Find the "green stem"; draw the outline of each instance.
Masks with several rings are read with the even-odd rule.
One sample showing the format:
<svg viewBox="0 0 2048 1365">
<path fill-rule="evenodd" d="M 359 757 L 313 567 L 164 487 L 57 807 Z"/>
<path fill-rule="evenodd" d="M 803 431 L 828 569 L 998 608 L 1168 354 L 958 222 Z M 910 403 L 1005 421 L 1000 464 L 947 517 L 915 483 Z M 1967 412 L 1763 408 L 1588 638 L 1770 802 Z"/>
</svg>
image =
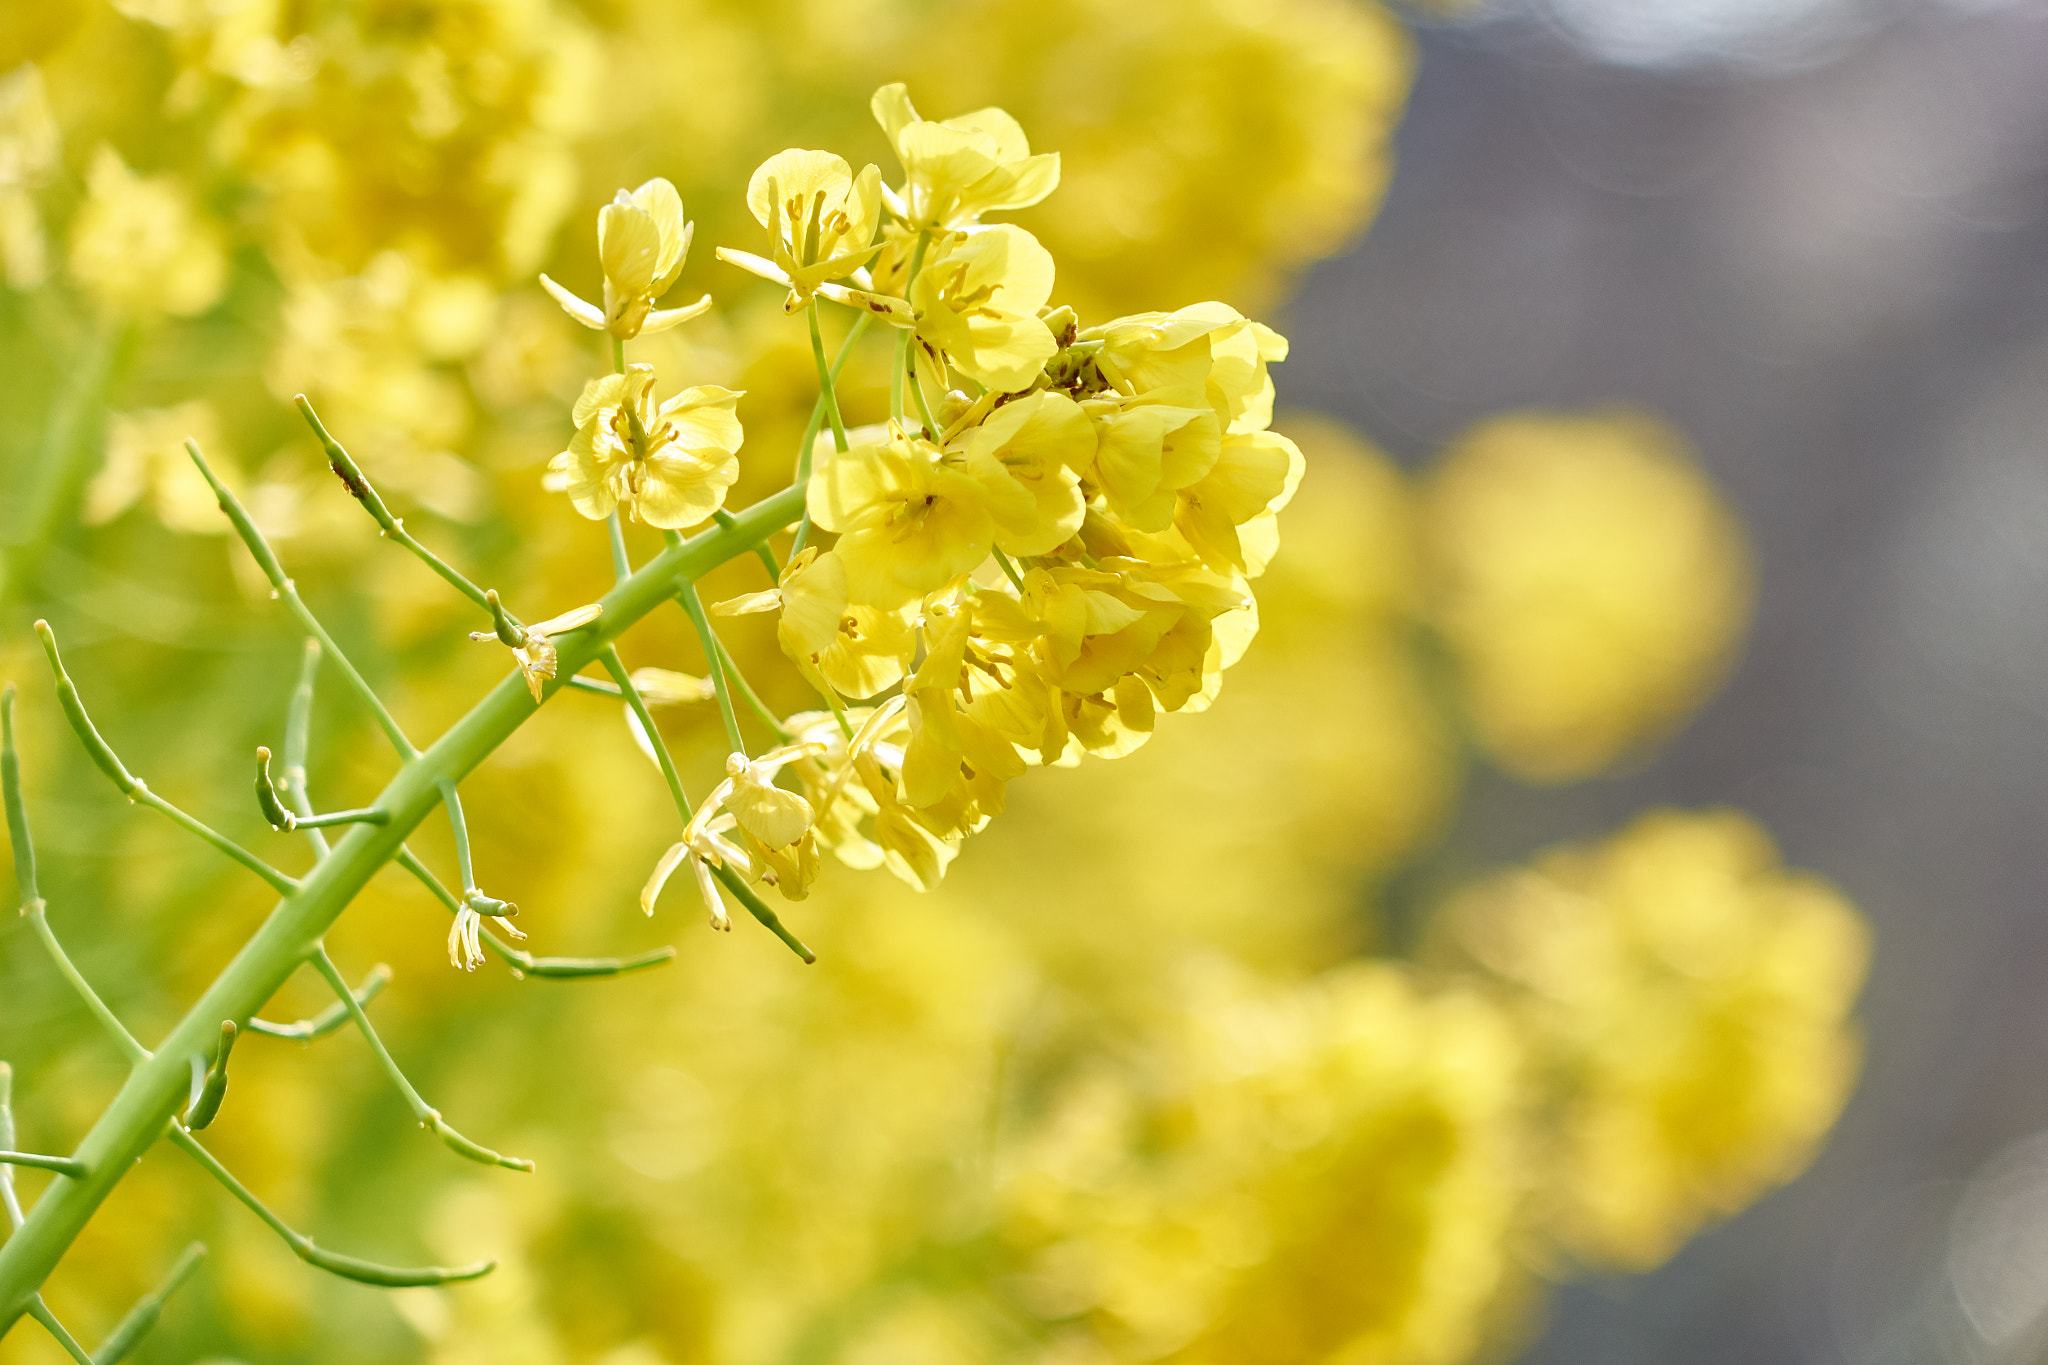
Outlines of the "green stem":
<svg viewBox="0 0 2048 1365">
<path fill-rule="evenodd" d="M 30 1305 L 30 1313 L 58 1342 L 71 1357 L 82 1365 L 94 1365 L 93 1359 L 54 1315 L 38 1294 Z"/>
<path fill-rule="evenodd" d="M 179 1021 L 157 1052 L 139 1065 L 75 1151 L 90 1169 L 85 1179 L 55 1183 L 40 1199 L 19 1232 L 0 1246 L 0 1336 L 29 1308 L 30 1299 L 91 1216 L 138 1158 L 161 1136 L 189 1093 L 186 1057 L 209 1046 L 222 1019 L 245 1020 L 267 1002 L 373 876 L 397 855 L 405 839 L 439 804 L 439 781 L 469 773 L 533 715 L 537 708 L 520 673 L 513 669 L 471 711 L 390 780 L 373 805 L 392 814 L 387 825 L 352 825 L 325 859 L 279 905 Z M 661 553 L 604 598 L 604 615 L 591 627 L 563 638 L 559 667 L 568 675 L 591 663 L 602 647 L 674 595 L 680 582 L 700 576 L 796 521 L 803 507 L 803 489 L 791 486 L 739 514 L 733 527 L 715 527 Z"/>
<path fill-rule="evenodd" d="M 195 441 L 187 440 L 184 448 L 209 484 L 217 500 L 277 594 L 310 635 L 332 654 L 348 683 L 369 710 L 403 760 L 411 761 L 419 754 L 364 677 L 344 655 L 325 628 L 308 609 L 267 542 L 235 495 L 215 476 Z"/>
<path fill-rule="evenodd" d="M 313 1266 L 357 1282 L 384 1287 L 413 1287 L 438 1285 L 478 1278 L 495 1268 L 495 1261 L 487 1260 L 459 1267 L 437 1267 L 402 1268 L 384 1265 L 320 1249 L 309 1236 L 298 1233 L 270 1210 L 175 1120 L 170 1120 L 165 1134 L 285 1241 L 297 1257 Z"/>
<path fill-rule="evenodd" d="M 72 1178 L 80 1178 L 88 1172 L 84 1164 L 74 1159 L 48 1155 L 5 1150 L 0 1150 L 0 1164 L 29 1167 L 51 1171 Z"/>
<path fill-rule="evenodd" d="M 444 1121 L 436 1110 L 427 1103 L 405 1075 L 377 1034 L 368 1017 L 323 946 L 317 946 L 309 960 L 334 991 L 376 1056 L 380 1064 L 422 1126 L 430 1129 L 453 1151 L 473 1161 L 525 1172 L 533 1171 L 535 1163 L 526 1159 L 506 1157 L 469 1139 Z"/>
<path fill-rule="evenodd" d="M 715 634 L 712 639 L 717 646 L 722 669 L 748 706 L 776 736 L 786 742 L 791 738 L 791 733 L 783 724 L 780 718 L 762 701 L 738 667 L 729 650 Z"/>
<path fill-rule="evenodd" d="M 469 836 L 454 778 L 444 778 L 438 785 L 452 828 L 462 892 L 465 898 L 479 890 L 474 873 Z"/>
<path fill-rule="evenodd" d="M 815 964 L 816 955 L 786 928 L 775 913 L 746 882 L 728 867 L 722 864 L 711 869 L 718 881 L 760 922 L 796 953 L 807 964 Z"/>
<path fill-rule="evenodd" d="M 345 1003 L 338 1001 L 316 1015 L 287 1025 L 278 1024 L 253 1016 L 246 1025 L 250 1031 L 278 1038 L 307 1042 L 321 1038 L 337 1030 L 351 1019 L 351 1012 Z M 392 971 L 386 964 L 376 964 L 350 996 L 359 1008 L 365 1006 L 377 997 L 392 979 Z"/>
<path fill-rule="evenodd" d="M 53 633 L 47 622 L 39 620 L 34 624 L 52 669 L 63 711 L 94 763 L 102 769 L 129 800 L 153 808 L 250 870 L 277 890 L 288 895 L 299 883 L 151 791 L 143 781 L 130 773 L 90 720 L 63 665 Z"/>
<path fill-rule="evenodd" d="M 691 805 L 664 739 L 643 699 L 638 692 L 614 646 L 607 646 L 599 660 L 611 675 L 646 736 L 667 785 L 680 818 L 686 825 L 691 817 Z"/>
<path fill-rule="evenodd" d="M 616 582 L 624 582 L 633 572 L 623 533 L 622 522 L 619 512 L 615 506 L 608 519 L 609 538 Z"/>
<path fill-rule="evenodd" d="M 331 467 L 350 493 L 378 523 L 384 535 L 413 553 L 438 575 L 477 605 L 489 610 L 484 591 L 425 547 L 405 530 L 402 520 L 396 518 L 347 452 L 330 434 L 304 394 L 298 394 L 293 401 L 322 445 Z"/>
<path fill-rule="evenodd" d="M 711 627 L 693 582 L 687 582 L 678 590 L 677 599 L 691 619 L 699 636 L 731 748 L 731 752 L 743 755 L 747 752 L 738 724 L 721 663 L 722 649 Z"/>
<path fill-rule="evenodd" d="M 11 1148 L 16 1138 L 11 1106 L 13 1073 L 10 1064 L 0 1061 L 0 1144 Z M 13 1184 L 13 1173 L 11 1167 L 0 1165 L 0 1205 L 4 1205 L 10 1229 L 18 1229 L 25 1221 Z"/>
<path fill-rule="evenodd" d="M 189 1244 L 158 1287 L 138 1301 L 103 1342 L 93 1357 L 94 1365 L 116 1365 L 130 1355 L 141 1340 L 156 1324 L 167 1301 L 198 1268 L 207 1254 L 205 1245 L 196 1242 Z"/>
<path fill-rule="evenodd" d="M 863 313 L 856 317 L 830 366 L 820 368 L 820 390 L 798 451 L 796 481 L 798 486 L 807 488 L 813 468 L 816 439 L 829 410 L 837 430 L 843 421 L 836 399 L 836 381 L 856 342 L 865 331 L 871 320 L 871 315 Z M 810 513 L 806 508 L 791 546 L 790 558 L 794 559 L 807 542 L 811 526 Z M 836 441 L 836 449 L 846 450 L 845 438 L 841 434 Z M 816 298 L 811 303 L 815 341 Z M 814 353 L 822 360 L 822 353 L 814 348 Z"/>
<path fill-rule="evenodd" d="M 992 554 L 1005 574 L 1021 594 L 1024 590 L 1024 582 L 1016 567 L 1005 553 L 999 547 L 991 546 Z"/>
<path fill-rule="evenodd" d="M 850 447 L 836 395 L 833 370 L 826 357 L 820 325 L 818 304 L 814 295 L 808 302 L 807 313 L 815 364 L 819 375 L 821 390 L 820 396 L 833 432 L 835 449 L 843 453 Z M 807 479 L 810 450 L 800 451 L 800 479 Z"/>
</svg>

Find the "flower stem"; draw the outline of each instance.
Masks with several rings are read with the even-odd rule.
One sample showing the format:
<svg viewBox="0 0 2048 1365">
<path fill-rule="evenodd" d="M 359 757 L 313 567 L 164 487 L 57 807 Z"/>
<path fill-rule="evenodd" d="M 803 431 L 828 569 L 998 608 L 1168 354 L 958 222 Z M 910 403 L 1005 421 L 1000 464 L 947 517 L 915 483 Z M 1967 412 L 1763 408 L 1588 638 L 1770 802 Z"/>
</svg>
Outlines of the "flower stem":
<svg viewBox="0 0 2048 1365">
<path fill-rule="evenodd" d="M 469 1139 L 442 1120 L 440 1114 L 427 1103 L 411 1083 L 376 1033 L 365 1012 L 323 946 L 316 946 L 309 960 L 337 994 L 341 1006 L 346 1009 L 388 1076 L 422 1126 L 430 1129 L 453 1151 L 475 1162 L 531 1173 L 535 1164 L 528 1159 L 506 1157 Z"/>
<path fill-rule="evenodd" d="M 608 645 L 600 656 L 600 661 L 611 675 L 646 736 L 672 797 L 680 819 L 687 825 L 691 818 L 692 811 L 678 772 L 662 736 L 649 710 L 632 681 L 615 647 Z"/>
<path fill-rule="evenodd" d="M 807 489 L 813 468 L 816 440 L 828 410 L 828 392 L 832 395 L 829 405 L 837 421 L 836 381 L 854 346 L 869 325 L 870 315 L 863 313 L 856 317 L 830 366 L 820 368 L 820 391 L 799 447 L 796 469 L 796 484 Z M 809 511 L 807 506 L 791 545 L 790 558 L 794 559 L 807 542 L 811 524 Z M 815 298 L 812 305 L 815 318 Z M 843 443 L 836 448 L 845 449 Z"/>
<path fill-rule="evenodd" d="M 723 652 L 705 613 L 694 582 L 685 582 L 677 593 L 677 599 L 691 619 L 699 636 L 732 751 L 743 755 L 747 752 L 738 724 L 721 661 Z"/>
<path fill-rule="evenodd" d="M 837 399 L 832 366 L 827 361 L 821 331 L 817 299 L 813 295 L 806 308 L 815 363 L 818 371 L 821 389 L 820 399 L 823 403 L 833 432 L 835 447 L 839 452 L 845 452 L 849 446 L 843 419 Z M 810 450 L 800 452 L 800 464 L 807 464 Z"/>
</svg>

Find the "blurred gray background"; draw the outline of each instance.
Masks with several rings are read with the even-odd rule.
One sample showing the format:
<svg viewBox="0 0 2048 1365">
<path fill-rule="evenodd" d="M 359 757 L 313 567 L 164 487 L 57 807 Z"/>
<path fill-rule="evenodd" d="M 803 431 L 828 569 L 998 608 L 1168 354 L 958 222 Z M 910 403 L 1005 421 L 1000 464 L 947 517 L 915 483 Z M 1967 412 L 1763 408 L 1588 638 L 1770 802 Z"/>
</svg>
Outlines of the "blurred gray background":
<svg viewBox="0 0 2048 1365">
<path fill-rule="evenodd" d="M 1749 526 L 1762 568 L 1760 610 L 1746 658 L 1725 692 L 1647 767 L 1626 777 L 1538 791 L 1482 772 L 1446 860 L 1484 866 L 1616 827 L 1644 803 L 1739 804 L 1767 820 L 1792 862 L 1833 876 L 1874 921 L 1879 951 L 1864 1001 L 1869 1061 L 1841 1127 L 1810 1173 L 1646 1277 L 1581 1283 L 1560 1295 L 1528 1361 L 1575 1365 L 1708 1362 L 2048 1361 L 2048 1137 L 2048 1006 L 2048 0 L 1519 0 L 1472 22 L 1424 30 L 1418 85 L 1387 207 L 1361 247 L 1312 274 L 1284 322 L 1299 344 L 1285 374 L 1287 400 L 1347 418 L 1404 459 L 1424 458 L 1471 420 L 1506 407 L 1641 402 L 1685 429 Z"/>
</svg>

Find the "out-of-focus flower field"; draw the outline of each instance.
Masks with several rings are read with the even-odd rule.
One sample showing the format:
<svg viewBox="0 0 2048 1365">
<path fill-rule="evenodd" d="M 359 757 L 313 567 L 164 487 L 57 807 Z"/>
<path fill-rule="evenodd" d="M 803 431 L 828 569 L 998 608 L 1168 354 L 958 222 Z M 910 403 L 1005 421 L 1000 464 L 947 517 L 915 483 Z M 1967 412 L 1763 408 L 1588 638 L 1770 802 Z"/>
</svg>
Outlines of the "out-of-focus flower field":
<svg viewBox="0 0 2048 1365">
<path fill-rule="evenodd" d="M 644 920 L 636 896 L 671 832 L 664 788 L 612 701 L 563 695 L 464 784 L 479 859 L 541 952 L 626 952 L 675 941 L 674 965 L 608 982 L 548 982 L 448 967 L 445 913 L 412 881 L 384 875 L 330 937 L 344 972 L 396 969 L 375 1014 L 416 1081 L 473 1134 L 538 1160 L 534 1176 L 466 1167 L 417 1129 L 358 1038 L 243 1043 L 213 1147 L 294 1224 L 375 1255 L 504 1260 L 479 1283 L 388 1294 L 316 1275 L 172 1152 L 155 1150 L 101 1212 L 47 1290 L 53 1307 L 95 1339 L 195 1235 L 214 1253 L 140 1360 L 535 1362 L 1188 1362 L 1443 1365 L 1512 1353 L 1556 1280 L 1648 1268 L 1804 1167 L 1854 1084 L 1865 931 L 1855 910 L 1736 811 L 1656 812 L 1414 906 L 1471 764 L 1561 784 L 1633 764 L 1707 700 L 1740 649 L 1755 585 L 1742 530 L 1675 431 L 1639 410 L 1507 414 L 1476 426 L 1420 470 L 1399 469 L 1359 434 L 1286 406 L 1275 422 L 1308 456 L 1258 603 L 1259 635 L 1203 717 L 1172 716 L 1130 757 L 1031 775 L 933 893 L 833 866 L 788 917 L 821 958 L 807 969 L 751 925 L 714 937 L 681 895 Z M 1018 216 L 1061 261 L 1053 299 L 1089 316 L 1217 299 L 1247 311 L 1282 304 L 1297 272 L 1365 230 L 1386 180 L 1411 59 L 1398 17 L 1356 0 L 582 0 L 55 0 L 0 8 L 0 674 L 18 681 L 51 917 L 90 976 L 145 1041 L 172 1022 L 266 913 L 267 892 L 118 799 L 62 730 L 29 621 L 52 620 L 111 740 L 156 789 L 260 847 L 246 756 L 280 727 L 299 641 L 179 449 L 194 434 L 236 482 L 313 602 L 411 726 L 434 733 L 504 674 L 504 652 L 469 643 L 475 612 L 388 545 L 332 478 L 289 401 L 304 391 L 418 533 L 511 599 L 566 610 L 610 585 L 604 532 L 541 487 L 597 347 L 535 283 L 539 271 L 595 297 L 587 225 L 616 187 L 667 176 L 699 224 L 678 297 L 714 294 L 712 315 L 635 345 L 666 371 L 746 391 L 738 507 L 782 484 L 813 396 L 810 342 L 773 287 L 718 264 L 708 246 L 754 241 L 742 194 L 750 169 L 786 145 L 889 161 L 868 94 L 899 78 L 936 111 L 1003 105 L 1064 165 L 1059 194 Z M 0 926 L 0 1053 L 15 1065 L 18 1122 L 67 1151 L 120 1083 L 119 1067 L 26 933 Z M 369 798 L 386 768 L 369 725 L 338 691 L 321 701 L 313 758 L 338 806 Z M 780 714 L 814 704 L 778 657 L 772 620 L 738 617 L 725 634 Z M 660 713 L 671 747 L 700 784 L 721 771 L 720 718 L 703 702 Z M 626 637 L 629 663 L 704 672 L 687 620 L 671 612 Z M 862 353 L 843 387 L 851 421 L 887 415 L 887 365 Z M 26 1329 L 0 1343 L 6 1365 L 63 1358 Z M 310 975 L 268 1012 L 285 1019 L 325 1006 Z M 761 586 L 746 560 L 706 583 L 714 600 Z"/>
</svg>

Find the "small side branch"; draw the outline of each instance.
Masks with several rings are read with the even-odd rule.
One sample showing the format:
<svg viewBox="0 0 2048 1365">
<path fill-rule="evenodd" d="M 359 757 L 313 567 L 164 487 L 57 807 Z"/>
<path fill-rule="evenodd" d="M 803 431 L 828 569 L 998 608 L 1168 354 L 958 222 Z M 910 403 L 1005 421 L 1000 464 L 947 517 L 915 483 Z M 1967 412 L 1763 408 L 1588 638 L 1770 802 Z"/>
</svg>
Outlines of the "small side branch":
<svg viewBox="0 0 2048 1365">
<path fill-rule="evenodd" d="M 351 494 L 378 523 L 384 535 L 410 551 L 444 580 L 480 607 L 491 610 L 484 591 L 429 550 L 406 531 L 402 521 L 392 515 L 380 496 L 345 449 L 330 435 L 304 394 L 295 396 L 294 402 L 320 442 L 332 469 Z"/>
<path fill-rule="evenodd" d="M 258 875 L 283 895 L 298 890 L 298 882 L 153 792 L 142 780 L 132 775 L 97 730 L 84 709 L 73 682 L 64 670 L 54 634 L 46 621 L 38 620 L 34 625 L 52 668 L 62 709 L 93 761 L 130 800 L 153 808 Z"/>
<path fill-rule="evenodd" d="M 259 809 L 274 830 L 286 832 L 302 829 L 322 828 L 351 823 L 385 824 L 389 821 L 389 812 L 380 809 L 365 808 L 320 814 L 301 814 L 287 807 L 280 792 L 272 780 L 269 767 L 271 755 L 267 747 L 257 746 L 256 792 Z"/>
<path fill-rule="evenodd" d="M 304 627 L 333 657 L 350 685 L 369 710 L 403 760 L 410 761 L 419 754 L 368 682 L 341 651 L 330 635 L 305 604 L 267 542 L 237 498 L 214 474 L 195 441 L 186 441 L 186 451 L 211 488 L 222 511 L 227 516 L 278 595 Z"/>
<path fill-rule="evenodd" d="M 0 1062 L 0 1144 L 11 1148 L 16 1139 L 11 1107 L 12 1069 L 8 1063 Z M 4 1206 L 10 1229 L 19 1228 L 25 1220 L 13 1186 L 13 1175 L 11 1166 L 0 1164 L 0 1204 Z"/>
<path fill-rule="evenodd" d="M 481 941 L 510 966 L 515 976 L 562 980 L 610 977 L 665 964 L 677 956 L 674 946 L 665 946 L 627 957 L 574 958 L 537 956 L 511 946 L 487 929 L 481 929 Z M 461 915 L 463 905 L 410 850 L 402 847 L 396 859 L 397 864 L 414 875 L 452 914 Z"/>
<path fill-rule="evenodd" d="M 313 1239 L 295 1231 L 269 1209 L 174 1119 L 166 1130 L 170 1140 L 191 1156 L 234 1196 L 283 1239 L 302 1261 L 352 1281 L 384 1287 L 432 1286 L 478 1278 L 496 1268 L 494 1259 L 457 1267 L 430 1266 L 411 1268 L 393 1267 L 318 1248 Z"/>
<path fill-rule="evenodd" d="M 160 1284 L 135 1304 L 92 1355 L 93 1365 L 117 1365 L 131 1354 L 142 1339 L 157 1323 L 168 1300 L 198 1269 L 208 1252 L 202 1243 L 189 1244 Z"/>
<path fill-rule="evenodd" d="M 85 1162 L 70 1158 L 0 1149 L 0 1164 L 29 1167 L 46 1170 L 75 1179 L 82 1178 L 89 1172 Z"/>
<path fill-rule="evenodd" d="M 731 895 L 740 901 L 757 920 L 783 942 L 807 964 L 816 964 L 816 954 L 785 927 L 776 914 L 747 883 L 727 866 L 722 864 L 712 868 L 713 874 Z"/>
<path fill-rule="evenodd" d="M 453 1151 L 479 1163 L 528 1172 L 535 1168 L 530 1160 L 506 1157 L 467 1138 L 445 1122 L 436 1110 L 427 1104 L 403 1073 L 381 1040 L 323 947 L 316 947 L 310 961 L 335 991 L 384 1069 L 422 1126 L 429 1128 Z"/>
<path fill-rule="evenodd" d="M 669 789 L 680 818 L 687 824 L 691 817 L 691 808 L 679 775 L 665 742 L 649 710 L 625 667 L 614 645 L 607 644 L 599 657 L 645 733 Z"/>
<path fill-rule="evenodd" d="M 747 749 L 740 733 L 722 663 L 723 652 L 706 615 L 693 581 L 684 583 L 678 592 L 677 599 L 689 616 L 698 634 L 707 662 L 732 752 L 744 755 Z"/>
<path fill-rule="evenodd" d="M 289 1024 L 279 1024 L 253 1016 L 248 1023 L 249 1031 L 278 1038 L 309 1042 L 331 1034 L 350 1021 L 351 1015 L 346 1004 L 339 1001 L 318 1014 Z M 373 967 L 364 980 L 351 994 L 358 1007 L 367 1006 L 392 980 L 392 970 L 386 965 L 380 963 Z"/>
<path fill-rule="evenodd" d="M 68 957 L 47 922 L 45 902 L 39 894 L 34 847 L 22 794 L 14 725 L 15 687 L 10 683 L 0 690 L 0 793 L 3 797 L 18 882 L 23 898 L 20 914 L 28 919 L 61 973 L 134 1066 L 148 1060 L 151 1054 L 130 1034 Z M 0 1063 L 0 1114 L 6 1107 L 5 1082 L 9 1074 Z M 0 1145 L 12 1147 L 12 1136 L 0 1137 Z M 60 691 L 70 683 L 60 672 Z M 11 1135 L 11 1123 L 0 1126 Z"/>
<path fill-rule="evenodd" d="M 30 1301 L 29 1312 L 74 1360 L 82 1365 L 95 1365 L 93 1358 L 77 1341 L 55 1316 L 38 1293 Z"/>
</svg>

